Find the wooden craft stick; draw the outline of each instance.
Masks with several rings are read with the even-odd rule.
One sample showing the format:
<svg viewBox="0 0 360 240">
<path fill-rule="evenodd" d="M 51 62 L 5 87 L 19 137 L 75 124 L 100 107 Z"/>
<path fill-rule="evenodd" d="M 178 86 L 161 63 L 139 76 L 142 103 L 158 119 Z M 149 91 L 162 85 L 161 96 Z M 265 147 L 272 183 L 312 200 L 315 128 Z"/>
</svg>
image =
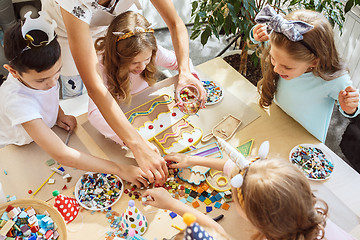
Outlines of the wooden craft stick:
<svg viewBox="0 0 360 240">
<path fill-rule="evenodd" d="M 43 183 L 33 194 L 34 197 L 41 189 L 49 180 L 55 173 L 55 171 L 53 171 L 53 172 Z M 57 168 L 58 170 L 61 166 L 61 163 L 58 168 Z"/>
</svg>

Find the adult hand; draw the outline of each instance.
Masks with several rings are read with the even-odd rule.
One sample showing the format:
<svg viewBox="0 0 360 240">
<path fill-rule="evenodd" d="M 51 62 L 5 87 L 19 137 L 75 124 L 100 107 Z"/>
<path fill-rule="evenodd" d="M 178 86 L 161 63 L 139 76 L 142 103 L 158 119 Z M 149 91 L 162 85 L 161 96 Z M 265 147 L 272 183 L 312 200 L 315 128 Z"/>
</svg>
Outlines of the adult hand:
<svg viewBox="0 0 360 240">
<path fill-rule="evenodd" d="M 139 188 L 143 187 L 141 186 L 147 187 L 149 184 L 147 180 L 146 179 L 146 175 L 139 167 L 132 165 L 127 165 L 123 164 L 125 165 L 119 165 L 120 169 L 119 173 L 115 174 L 117 175 L 122 179 L 131 183 L 135 185 Z"/>
<path fill-rule="evenodd" d="M 269 40 L 269 36 L 266 29 L 266 26 L 261 24 L 257 24 L 253 30 L 253 36 L 256 41 L 260 42 L 264 42 Z"/>
<path fill-rule="evenodd" d="M 201 108 L 205 108 L 205 104 L 207 99 L 207 94 L 205 89 L 201 81 L 195 77 L 192 73 L 188 72 L 190 73 L 179 73 L 178 78 L 178 83 L 176 89 L 176 93 L 180 91 L 183 88 L 188 85 L 192 85 L 196 87 L 199 91 L 200 97 L 199 95 L 200 105 Z"/>
<path fill-rule="evenodd" d="M 345 90 L 341 90 L 338 97 L 339 103 L 343 111 L 348 114 L 351 115 L 355 113 L 357 109 L 359 101 L 359 91 L 351 86 L 348 86 Z"/>
<path fill-rule="evenodd" d="M 152 183 L 155 181 L 155 183 L 162 185 L 166 181 L 168 174 L 168 169 L 166 165 L 166 161 L 160 155 L 158 151 L 156 151 L 150 147 L 149 143 L 145 140 L 142 148 L 140 148 L 132 149 L 136 160 L 139 166 L 144 173 L 149 182 Z"/>
<path fill-rule="evenodd" d="M 143 196 L 147 198 L 147 201 L 142 204 L 147 205 L 163 209 L 171 210 L 171 209 L 174 204 L 176 205 L 176 201 L 178 201 L 172 197 L 169 193 L 168 191 L 161 187 L 158 188 L 148 189 L 144 194 Z"/>
<path fill-rule="evenodd" d="M 171 153 L 167 155 L 163 158 L 167 161 L 172 161 L 177 163 L 170 164 L 170 167 L 173 168 L 185 168 L 191 166 L 192 164 L 190 160 L 191 158 L 190 156 L 182 153 Z"/>
</svg>

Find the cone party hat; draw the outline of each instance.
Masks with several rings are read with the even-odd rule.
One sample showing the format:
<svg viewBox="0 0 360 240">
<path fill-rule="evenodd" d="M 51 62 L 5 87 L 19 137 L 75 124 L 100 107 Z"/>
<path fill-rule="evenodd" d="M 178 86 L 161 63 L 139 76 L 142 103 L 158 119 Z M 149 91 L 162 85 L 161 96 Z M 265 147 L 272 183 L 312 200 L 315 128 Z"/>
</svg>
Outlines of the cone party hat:
<svg viewBox="0 0 360 240">
<path fill-rule="evenodd" d="M 131 229 L 135 230 L 135 233 L 140 235 L 144 234 L 148 226 L 148 223 L 146 218 L 135 205 L 135 202 L 131 199 L 128 204 L 128 207 L 125 212 L 121 215 L 120 219 L 121 227 L 125 230 L 123 231 L 129 232 L 130 230 Z"/>
</svg>

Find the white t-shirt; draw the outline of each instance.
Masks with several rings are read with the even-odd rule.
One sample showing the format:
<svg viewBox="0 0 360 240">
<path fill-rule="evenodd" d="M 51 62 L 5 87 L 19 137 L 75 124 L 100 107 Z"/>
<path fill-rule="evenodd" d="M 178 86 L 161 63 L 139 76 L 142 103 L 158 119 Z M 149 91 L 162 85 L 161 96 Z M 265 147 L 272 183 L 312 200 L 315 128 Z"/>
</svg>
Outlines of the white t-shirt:
<svg viewBox="0 0 360 240">
<path fill-rule="evenodd" d="M 21 145 L 27 144 L 33 141 L 22 126 L 21 124 L 36 119 L 42 119 L 47 126 L 51 129 L 55 124 L 57 119 L 59 107 L 59 84 L 48 90 L 37 90 L 29 88 L 24 85 L 10 74 L 9 74 L 7 79 L 0 88 L 0 145 L 6 145 L 10 144 Z"/>
</svg>

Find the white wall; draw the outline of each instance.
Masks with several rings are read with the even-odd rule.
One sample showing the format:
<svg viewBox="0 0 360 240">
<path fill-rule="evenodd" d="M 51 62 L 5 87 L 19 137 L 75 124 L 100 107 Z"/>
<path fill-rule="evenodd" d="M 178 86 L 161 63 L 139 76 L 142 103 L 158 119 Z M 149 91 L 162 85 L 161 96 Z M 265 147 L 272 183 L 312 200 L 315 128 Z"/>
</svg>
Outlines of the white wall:
<svg viewBox="0 0 360 240">
<path fill-rule="evenodd" d="M 335 41 L 338 51 L 342 58 L 343 58 L 347 61 L 354 87 L 360 88 L 360 7 L 356 6 L 349 12 L 347 13 L 342 35 L 340 37 L 340 33 L 338 29 L 335 29 Z"/>
<path fill-rule="evenodd" d="M 143 14 L 151 23 L 156 24 L 155 28 L 159 28 L 166 27 L 165 23 L 162 19 L 160 15 L 152 4 L 149 0 L 139 0 L 142 6 L 143 10 Z M 173 0 L 173 2 L 175 6 L 177 12 L 184 22 L 184 23 L 188 23 L 190 22 L 191 12 L 191 2 L 195 0 Z"/>
</svg>

